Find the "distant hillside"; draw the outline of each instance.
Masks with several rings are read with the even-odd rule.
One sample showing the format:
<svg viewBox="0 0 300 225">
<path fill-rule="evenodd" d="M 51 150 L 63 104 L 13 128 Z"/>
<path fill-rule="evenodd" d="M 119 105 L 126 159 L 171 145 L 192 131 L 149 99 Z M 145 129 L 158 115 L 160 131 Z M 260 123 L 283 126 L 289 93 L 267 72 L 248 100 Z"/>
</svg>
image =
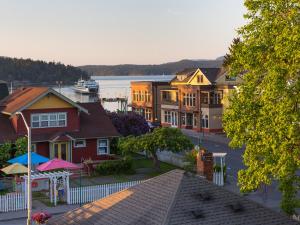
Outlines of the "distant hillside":
<svg viewBox="0 0 300 225">
<path fill-rule="evenodd" d="M 208 67 L 210 68 L 221 67 L 223 62 L 223 58 L 219 57 L 218 59 L 214 60 L 183 60 L 176 62 L 167 63 L 155 65 L 142 65 L 128 64 L 108 66 L 109 65 L 92 65 L 80 66 L 80 68 L 85 71 L 89 74 L 97 76 L 114 75 L 149 75 L 174 74 L 177 72 L 186 68 L 201 67 Z"/>
<path fill-rule="evenodd" d="M 89 77 L 88 76 L 87 72 L 83 71 L 79 68 L 69 65 L 65 65 L 60 63 L 40 61 L 36 61 L 29 59 L 21 59 L 4 57 L 0 57 L 0 80 L 9 81 L 7 82 L 14 81 L 14 83 L 19 83 L 50 84 L 55 84 L 56 81 L 63 81 L 63 84 L 68 84 L 73 83 L 81 77 L 85 78 Z"/>
</svg>

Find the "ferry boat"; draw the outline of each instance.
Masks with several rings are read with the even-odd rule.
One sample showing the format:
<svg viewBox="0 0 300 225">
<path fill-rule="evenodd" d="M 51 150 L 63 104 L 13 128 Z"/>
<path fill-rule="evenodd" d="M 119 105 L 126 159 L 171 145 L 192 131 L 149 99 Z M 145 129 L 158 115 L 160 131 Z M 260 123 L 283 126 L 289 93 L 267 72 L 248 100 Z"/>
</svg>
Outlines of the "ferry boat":
<svg viewBox="0 0 300 225">
<path fill-rule="evenodd" d="M 90 79 L 91 80 L 85 80 L 81 79 L 77 81 L 73 87 L 73 88 L 76 92 L 88 94 L 98 93 L 99 88 L 99 84 L 94 80 Z"/>
</svg>

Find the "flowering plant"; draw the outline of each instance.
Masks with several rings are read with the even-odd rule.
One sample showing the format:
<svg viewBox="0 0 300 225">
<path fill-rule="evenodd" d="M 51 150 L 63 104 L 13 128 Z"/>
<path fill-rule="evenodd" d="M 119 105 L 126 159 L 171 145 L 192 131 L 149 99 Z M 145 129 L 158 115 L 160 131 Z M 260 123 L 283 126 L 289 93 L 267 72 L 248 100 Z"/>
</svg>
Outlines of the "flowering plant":
<svg viewBox="0 0 300 225">
<path fill-rule="evenodd" d="M 38 213 L 34 213 L 32 216 L 32 220 L 36 222 L 38 224 L 45 224 L 51 217 L 51 215 L 49 213 L 45 212 L 36 212 Z"/>
</svg>

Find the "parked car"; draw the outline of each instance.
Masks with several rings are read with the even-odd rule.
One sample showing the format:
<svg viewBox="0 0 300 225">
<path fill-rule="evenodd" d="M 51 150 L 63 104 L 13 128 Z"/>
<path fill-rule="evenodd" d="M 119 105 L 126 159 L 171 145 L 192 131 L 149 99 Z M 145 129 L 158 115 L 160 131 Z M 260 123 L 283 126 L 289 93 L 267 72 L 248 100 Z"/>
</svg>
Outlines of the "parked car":
<svg viewBox="0 0 300 225">
<path fill-rule="evenodd" d="M 150 129 L 150 133 L 151 132 L 156 128 L 157 128 L 161 127 L 161 123 L 159 122 L 148 122 L 148 125 Z"/>
</svg>

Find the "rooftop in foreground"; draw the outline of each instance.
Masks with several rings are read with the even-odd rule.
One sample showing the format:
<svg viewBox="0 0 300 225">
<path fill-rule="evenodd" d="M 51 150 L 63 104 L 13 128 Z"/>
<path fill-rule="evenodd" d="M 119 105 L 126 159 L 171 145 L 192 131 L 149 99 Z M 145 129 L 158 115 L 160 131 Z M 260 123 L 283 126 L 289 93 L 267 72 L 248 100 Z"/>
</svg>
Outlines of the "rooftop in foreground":
<svg viewBox="0 0 300 225">
<path fill-rule="evenodd" d="M 244 225 L 248 224 L 255 225 L 288 225 L 299 224 L 281 213 L 275 212 L 258 204 L 217 186 L 202 178 L 191 174 L 187 174 L 181 170 L 174 170 L 159 176 L 151 179 L 145 182 L 120 192 L 116 193 L 104 198 L 51 219 L 48 224 L 53 225 L 71 224 L 92 225 L 150 225 L 181 225 L 185 224 L 196 225 L 215 225 L 225 224 Z"/>
</svg>

